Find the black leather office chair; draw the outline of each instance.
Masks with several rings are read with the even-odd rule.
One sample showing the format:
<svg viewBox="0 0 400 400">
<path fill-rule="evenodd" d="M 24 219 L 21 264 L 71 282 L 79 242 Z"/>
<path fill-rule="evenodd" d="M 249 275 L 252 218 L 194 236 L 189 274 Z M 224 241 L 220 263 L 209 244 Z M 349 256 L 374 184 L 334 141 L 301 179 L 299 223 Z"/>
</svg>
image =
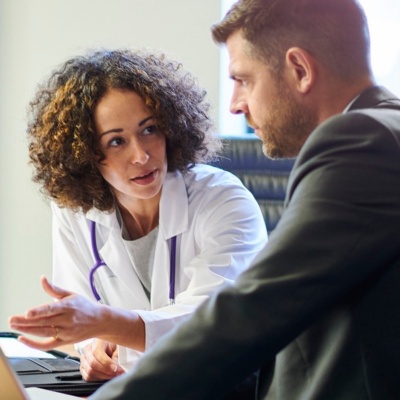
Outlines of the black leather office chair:
<svg viewBox="0 0 400 400">
<path fill-rule="evenodd" d="M 239 136 L 222 137 L 225 145 L 220 159 L 212 164 L 218 167 L 231 172 L 238 177 L 254 196 L 260 206 L 269 234 L 274 229 L 280 218 L 283 211 L 283 206 L 286 193 L 286 188 L 289 175 L 294 163 L 293 159 L 283 160 L 272 160 L 268 158 L 263 154 L 261 141 L 254 135 Z M 224 400 L 249 400 L 255 398 L 255 385 L 257 374 L 255 373 L 239 384 L 235 388 Z"/>
<path fill-rule="evenodd" d="M 259 204 L 265 220 L 268 232 L 272 231 L 278 222 L 283 210 L 283 204 L 286 192 L 288 177 L 293 166 L 294 159 L 280 160 L 272 160 L 268 158 L 263 154 L 261 141 L 254 135 L 237 137 L 233 136 L 223 138 L 225 145 L 222 157 L 217 161 L 212 164 L 216 166 L 229 171 L 238 177 L 254 196 Z"/>
</svg>

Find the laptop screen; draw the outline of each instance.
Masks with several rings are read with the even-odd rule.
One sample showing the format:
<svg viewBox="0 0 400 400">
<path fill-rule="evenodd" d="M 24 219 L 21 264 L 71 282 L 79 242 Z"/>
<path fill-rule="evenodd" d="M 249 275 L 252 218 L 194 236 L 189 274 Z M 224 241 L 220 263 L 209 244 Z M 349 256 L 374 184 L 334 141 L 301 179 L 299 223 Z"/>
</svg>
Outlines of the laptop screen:
<svg viewBox="0 0 400 400">
<path fill-rule="evenodd" d="M 1 379 L 0 390 L 0 400 L 50 400 L 77 399 L 77 397 L 44 389 L 34 387 L 25 389 L 11 366 L 0 345 L 0 375 Z"/>
<path fill-rule="evenodd" d="M 19 381 L 17 376 L 14 372 L 7 358 L 0 346 L 0 375 L 2 381 L 0 387 L 0 399 L 15 400 L 27 400 L 28 398 L 22 385 Z"/>
</svg>

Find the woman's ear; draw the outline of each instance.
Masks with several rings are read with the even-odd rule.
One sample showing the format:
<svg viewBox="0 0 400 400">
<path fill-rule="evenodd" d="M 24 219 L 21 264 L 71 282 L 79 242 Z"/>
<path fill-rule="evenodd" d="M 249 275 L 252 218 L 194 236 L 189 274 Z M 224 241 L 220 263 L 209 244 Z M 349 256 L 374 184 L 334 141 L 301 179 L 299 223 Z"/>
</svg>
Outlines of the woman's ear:
<svg viewBox="0 0 400 400">
<path fill-rule="evenodd" d="M 311 89 L 314 83 L 316 76 L 316 71 L 314 59 L 312 57 L 308 52 L 301 48 L 297 47 L 294 47 L 287 50 L 285 60 L 287 68 L 289 72 L 289 77 L 291 82 L 296 90 L 303 94 L 308 93 Z"/>
</svg>

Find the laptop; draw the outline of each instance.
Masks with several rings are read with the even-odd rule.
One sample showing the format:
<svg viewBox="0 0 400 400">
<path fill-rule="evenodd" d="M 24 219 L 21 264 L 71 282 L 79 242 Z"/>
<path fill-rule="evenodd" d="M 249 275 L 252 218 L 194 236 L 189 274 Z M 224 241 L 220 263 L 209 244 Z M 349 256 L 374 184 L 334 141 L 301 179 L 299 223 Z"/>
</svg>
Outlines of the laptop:
<svg viewBox="0 0 400 400">
<path fill-rule="evenodd" d="M 0 375 L 1 379 L 0 390 L 0 399 L 13 400 L 60 400 L 77 399 L 78 397 L 44 389 L 34 387 L 26 388 L 23 386 L 19 378 L 12 368 L 8 359 L 0 347 Z"/>
</svg>

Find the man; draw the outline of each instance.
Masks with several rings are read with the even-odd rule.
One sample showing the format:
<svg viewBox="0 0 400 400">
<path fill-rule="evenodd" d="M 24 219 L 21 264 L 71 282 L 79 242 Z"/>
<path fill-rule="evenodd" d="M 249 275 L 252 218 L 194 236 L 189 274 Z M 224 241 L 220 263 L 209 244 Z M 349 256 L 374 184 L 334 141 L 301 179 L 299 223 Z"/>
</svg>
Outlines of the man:
<svg viewBox="0 0 400 400">
<path fill-rule="evenodd" d="M 237 382 L 259 369 L 258 398 L 286 400 L 320 399 L 327 400 L 400 399 L 400 101 L 384 88 L 375 86 L 369 62 L 369 37 L 365 15 L 356 0 L 240 0 L 213 30 L 214 40 L 227 45 L 230 58 L 229 73 L 235 82 L 230 111 L 243 114 L 262 140 L 265 154 L 271 157 L 297 157 L 287 190 L 286 208 L 266 247 L 247 272 L 241 275 L 234 286 L 225 289 L 205 303 L 192 318 L 163 340 L 142 360 L 137 369 L 103 387 L 92 399 L 221 399 Z"/>
</svg>

